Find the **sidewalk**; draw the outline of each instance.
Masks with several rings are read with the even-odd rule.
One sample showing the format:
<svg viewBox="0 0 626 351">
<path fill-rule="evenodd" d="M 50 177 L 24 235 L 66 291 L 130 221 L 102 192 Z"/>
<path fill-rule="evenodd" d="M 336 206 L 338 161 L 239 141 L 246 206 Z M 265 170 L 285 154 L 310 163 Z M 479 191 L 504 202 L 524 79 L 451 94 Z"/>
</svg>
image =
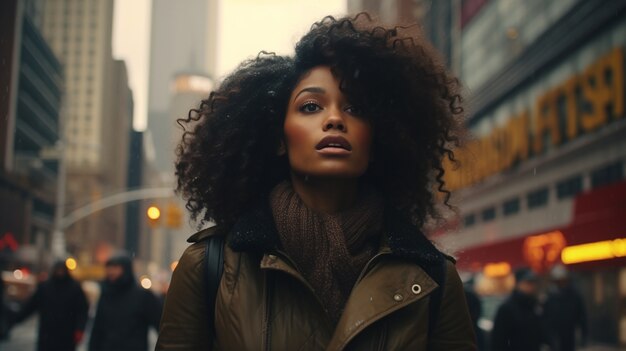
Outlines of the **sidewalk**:
<svg viewBox="0 0 626 351">
<path fill-rule="evenodd" d="M 36 315 L 17 325 L 12 328 L 8 339 L 0 341 L 0 350 L 5 351 L 36 351 L 37 329 L 37 317 Z M 157 335 L 156 331 L 152 330 L 149 333 L 149 350 L 154 350 L 156 343 Z M 83 341 L 78 347 L 76 351 L 87 351 L 87 343 L 89 339 L 89 335 L 85 334 Z"/>
<path fill-rule="evenodd" d="M 626 348 L 622 348 L 609 346 L 593 345 L 595 346 L 590 346 L 577 350 L 580 351 L 626 351 Z"/>
</svg>

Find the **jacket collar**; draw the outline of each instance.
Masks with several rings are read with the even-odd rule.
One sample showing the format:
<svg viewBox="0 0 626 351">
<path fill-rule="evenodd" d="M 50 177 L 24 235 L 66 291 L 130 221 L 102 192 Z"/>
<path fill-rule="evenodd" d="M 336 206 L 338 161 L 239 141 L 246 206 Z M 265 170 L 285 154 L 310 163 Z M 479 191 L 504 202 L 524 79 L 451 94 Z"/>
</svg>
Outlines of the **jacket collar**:
<svg viewBox="0 0 626 351">
<path fill-rule="evenodd" d="M 395 211 L 386 210 L 385 215 L 385 231 L 387 244 L 394 256 L 416 262 L 423 265 L 439 265 L 445 257 L 421 231 Z M 280 241 L 269 205 L 256 206 L 246 213 L 242 215 L 232 228 L 228 237 L 229 246 L 235 251 L 249 251 L 262 253 L 274 251 L 280 246 Z"/>
</svg>

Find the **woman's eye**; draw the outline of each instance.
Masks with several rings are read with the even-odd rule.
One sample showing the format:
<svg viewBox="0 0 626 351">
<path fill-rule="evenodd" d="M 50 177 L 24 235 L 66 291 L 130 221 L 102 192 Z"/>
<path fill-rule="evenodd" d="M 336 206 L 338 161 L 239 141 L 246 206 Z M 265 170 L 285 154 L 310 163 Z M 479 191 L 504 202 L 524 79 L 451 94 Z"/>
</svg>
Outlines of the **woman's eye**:
<svg viewBox="0 0 626 351">
<path fill-rule="evenodd" d="M 321 110 L 321 108 L 317 103 L 313 102 L 305 102 L 300 108 L 301 111 L 307 113 L 312 113 Z"/>
<path fill-rule="evenodd" d="M 345 111 L 353 115 L 358 116 L 362 116 L 363 112 L 359 107 L 355 106 L 347 106 L 349 107 L 345 108 Z"/>
</svg>

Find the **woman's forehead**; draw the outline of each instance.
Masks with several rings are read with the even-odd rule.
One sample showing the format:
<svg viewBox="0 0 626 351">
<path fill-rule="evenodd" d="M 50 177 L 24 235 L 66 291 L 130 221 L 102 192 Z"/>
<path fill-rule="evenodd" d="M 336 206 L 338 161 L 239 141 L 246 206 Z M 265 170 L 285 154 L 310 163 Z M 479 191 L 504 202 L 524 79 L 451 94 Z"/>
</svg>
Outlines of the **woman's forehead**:
<svg viewBox="0 0 626 351">
<path fill-rule="evenodd" d="M 309 90 L 314 93 L 324 93 L 331 89 L 338 88 L 339 81 L 329 66 L 317 66 L 303 73 L 291 94 L 294 97 L 304 90 Z"/>
</svg>

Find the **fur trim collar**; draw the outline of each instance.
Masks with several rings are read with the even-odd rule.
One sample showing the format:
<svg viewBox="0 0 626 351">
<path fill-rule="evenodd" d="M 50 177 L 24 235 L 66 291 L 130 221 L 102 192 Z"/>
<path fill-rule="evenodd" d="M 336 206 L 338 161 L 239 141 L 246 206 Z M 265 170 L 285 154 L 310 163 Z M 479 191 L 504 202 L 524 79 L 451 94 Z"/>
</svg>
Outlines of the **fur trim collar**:
<svg viewBox="0 0 626 351">
<path fill-rule="evenodd" d="M 388 245 L 394 255 L 400 258 L 418 262 L 423 265 L 439 265 L 445 257 L 419 229 L 393 211 L 386 211 L 384 227 Z M 235 251 L 249 251 L 263 253 L 276 250 L 280 245 L 280 241 L 269 206 L 257 206 L 240 217 L 233 227 L 228 238 L 228 244 Z"/>
</svg>

